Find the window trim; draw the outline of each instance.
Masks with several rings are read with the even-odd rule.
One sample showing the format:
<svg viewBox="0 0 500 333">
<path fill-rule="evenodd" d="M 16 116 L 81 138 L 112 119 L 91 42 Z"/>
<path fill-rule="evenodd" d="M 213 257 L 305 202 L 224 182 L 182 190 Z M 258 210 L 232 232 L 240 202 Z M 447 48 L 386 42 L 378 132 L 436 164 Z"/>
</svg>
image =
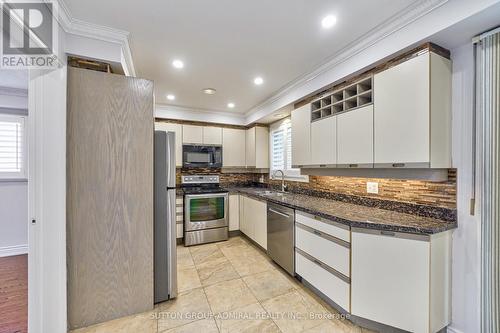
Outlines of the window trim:
<svg viewBox="0 0 500 333">
<path fill-rule="evenodd" d="M 28 144 L 27 125 L 28 117 L 24 115 L 8 114 L 0 113 L 0 121 L 16 122 L 22 121 L 23 130 L 22 141 L 22 146 L 24 153 L 21 160 L 22 167 L 20 172 L 4 172 L 0 171 L 0 182 L 26 181 L 28 177 Z"/>
<path fill-rule="evenodd" d="M 277 130 L 287 123 L 291 123 L 291 116 L 278 121 L 271 124 L 269 130 L 269 163 L 270 161 L 269 170 L 269 179 L 274 180 L 281 180 L 281 176 L 274 177 L 274 171 L 277 171 L 272 168 L 273 148 L 273 142 L 272 140 L 274 131 Z M 285 180 L 289 181 L 302 182 L 309 182 L 309 175 L 300 175 L 300 169 L 293 169 L 283 170 L 285 174 Z M 287 149 L 288 145 L 286 143 L 284 146 L 287 155 L 288 154 Z M 293 171 L 293 173 L 289 173 L 286 171 Z M 285 136 L 285 141 L 289 140 Z M 287 159 L 285 155 L 285 164 Z"/>
</svg>

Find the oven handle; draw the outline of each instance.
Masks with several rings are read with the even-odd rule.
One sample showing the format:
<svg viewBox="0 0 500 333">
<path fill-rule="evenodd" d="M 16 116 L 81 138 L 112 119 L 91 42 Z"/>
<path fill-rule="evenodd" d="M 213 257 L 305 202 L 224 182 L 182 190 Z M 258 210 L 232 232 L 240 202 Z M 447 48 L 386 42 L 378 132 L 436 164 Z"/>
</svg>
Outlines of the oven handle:
<svg viewBox="0 0 500 333">
<path fill-rule="evenodd" d="M 226 193 L 215 193 L 197 194 L 189 194 L 185 196 L 187 200 L 194 198 L 211 198 L 218 197 L 227 198 L 228 196 L 228 192 L 224 192 Z"/>
</svg>

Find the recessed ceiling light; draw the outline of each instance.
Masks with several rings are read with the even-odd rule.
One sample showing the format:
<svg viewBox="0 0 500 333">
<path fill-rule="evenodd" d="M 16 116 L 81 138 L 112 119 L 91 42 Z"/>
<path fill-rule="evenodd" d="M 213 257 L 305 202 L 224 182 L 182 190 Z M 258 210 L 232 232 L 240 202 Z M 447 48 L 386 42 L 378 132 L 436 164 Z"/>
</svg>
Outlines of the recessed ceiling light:
<svg viewBox="0 0 500 333">
<path fill-rule="evenodd" d="M 262 85 L 264 81 L 262 77 L 256 77 L 254 80 L 254 84 L 257 85 Z"/>
<path fill-rule="evenodd" d="M 206 88 L 202 90 L 205 94 L 212 95 L 214 95 L 216 93 L 216 89 L 212 88 Z"/>
<path fill-rule="evenodd" d="M 167 99 L 171 101 L 175 100 L 176 96 L 175 98 L 175 95 L 171 94 L 168 94 L 167 97 Z"/>
<path fill-rule="evenodd" d="M 173 67 L 178 68 L 176 69 L 181 69 L 185 66 L 184 65 L 183 61 L 176 59 L 172 62 Z"/>
<path fill-rule="evenodd" d="M 230 108 L 234 108 L 235 106 L 235 104 L 231 102 L 227 104 L 227 107 Z"/>
<path fill-rule="evenodd" d="M 332 27 L 336 24 L 337 20 L 336 16 L 332 15 L 328 15 L 322 19 L 321 24 L 324 29 L 328 29 Z"/>
<path fill-rule="evenodd" d="M 279 114 L 275 114 L 274 116 L 275 118 L 279 118 L 284 116 L 285 115 L 281 113 Z"/>
</svg>

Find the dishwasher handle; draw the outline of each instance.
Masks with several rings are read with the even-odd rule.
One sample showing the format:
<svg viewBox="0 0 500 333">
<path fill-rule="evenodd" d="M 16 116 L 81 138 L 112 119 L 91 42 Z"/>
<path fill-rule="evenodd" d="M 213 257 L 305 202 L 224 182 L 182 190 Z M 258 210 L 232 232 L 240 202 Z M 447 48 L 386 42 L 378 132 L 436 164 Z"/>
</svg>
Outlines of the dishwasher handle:
<svg viewBox="0 0 500 333">
<path fill-rule="evenodd" d="M 291 216 L 287 214 L 271 208 L 268 208 L 269 211 L 276 214 L 280 215 L 287 218 L 287 219 L 291 217 Z"/>
</svg>

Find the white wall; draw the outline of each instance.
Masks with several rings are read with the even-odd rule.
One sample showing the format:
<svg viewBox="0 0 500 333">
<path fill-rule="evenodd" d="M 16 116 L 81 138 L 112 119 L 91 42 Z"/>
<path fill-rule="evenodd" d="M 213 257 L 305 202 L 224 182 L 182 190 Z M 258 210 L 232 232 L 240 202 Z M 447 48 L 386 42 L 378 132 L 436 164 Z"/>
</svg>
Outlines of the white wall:
<svg viewBox="0 0 500 333">
<path fill-rule="evenodd" d="M 476 205 L 476 216 L 469 215 L 472 181 L 472 117 L 473 95 L 473 48 L 471 42 L 452 50 L 453 70 L 453 95 L 452 99 L 453 117 L 453 166 L 458 169 L 457 188 L 458 229 L 453 235 L 452 292 L 452 322 L 449 332 L 455 332 L 471 333 L 480 332 L 480 226 L 479 205 Z M 480 160 L 479 156 L 476 160 Z"/>
<path fill-rule="evenodd" d="M 23 180 L 9 181 L 0 179 L 0 257 L 27 253 L 28 249 L 28 185 L 27 180 Z M 4 94 L 0 93 L 0 113 L 2 113 L 1 108 L 8 108 L 8 113 L 13 114 L 23 114 L 27 115 L 27 96 L 22 96 L 19 94 Z"/>
</svg>

